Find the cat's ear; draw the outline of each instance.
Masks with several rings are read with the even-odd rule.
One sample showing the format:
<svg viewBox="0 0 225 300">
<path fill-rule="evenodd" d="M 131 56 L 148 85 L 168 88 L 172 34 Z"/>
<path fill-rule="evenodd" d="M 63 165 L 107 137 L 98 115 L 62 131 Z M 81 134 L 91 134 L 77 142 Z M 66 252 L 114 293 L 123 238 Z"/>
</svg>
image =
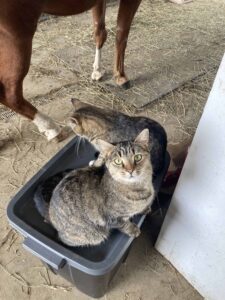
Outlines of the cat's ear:
<svg viewBox="0 0 225 300">
<path fill-rule="evenodd" d="M 75 109 L 76 110 L 89 106 L 89 104 L 83 102 L 76 98 L 72 98 L 71 101 Z"/>
<path fill-rule="evenodd" d="M 105 141 L 100 139 L 96 139 L 94 142 L 94 144 L 97 149 L 101 154 L 101 155 L 105 157 L 109 155 L 113 150 L 115 147 L 115 146 Z"/>
<path fill-rule="evenodd" d="M 149 129 L 144 129 L 143 132 L 142 130 L 140 134 L 139 132 L 139 134 L 136 138 L 134 142 L 135 144 L 139 144 L 144 146 L 147 147 L 149 146 Z"/>
<path fill-rule="evenodd" d="M 77 127 L 80 127 L 80 123 L 78 118 L 75 113 L 74 115 L 70 116 L 67 122 L 67 125 L 71 127 L 72 130 L 76 132 Z"/>
<path fill-rule="evenodd" d="M 69 118 L 69 125 L 73 125 L 74 126 L 79 125 L 79 122 L 78 118 L 74 115 L 70 117 Z"/>
</svg>

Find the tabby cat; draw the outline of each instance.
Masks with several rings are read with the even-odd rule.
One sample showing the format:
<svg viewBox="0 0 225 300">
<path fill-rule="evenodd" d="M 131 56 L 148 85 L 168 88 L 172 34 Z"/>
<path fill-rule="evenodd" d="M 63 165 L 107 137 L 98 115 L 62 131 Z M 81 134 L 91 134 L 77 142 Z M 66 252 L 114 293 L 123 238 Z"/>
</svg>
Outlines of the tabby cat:
<svg viewBox="0 0 225 300">
<path fill-rule="evenodd" d="M 137 237 L 140 233 L 138 226 L 131 222 L 130 218 L 135 215 L 149 211 L 154 198 L 155 193 L 152 181 L 153 170 L 149 150 L 149 130 L 145 129 L 141 131 L 133 142 L 126 141 L 114 145 L 102 140 L 98 140 L 98 146 L 105 159 L 105 165 L 100 168 L 89 167 L 84 169 L 72 170 L 61 180 L 54 190 L 49 204 L 37 203 L 41 200 L 35 200 L 37 208 L 44 218 L 48 220 L 58 232 L 58 236 L 61 241 L 67 245 L 72 246 L 77 246 L 98 245 L 107 239 L 112 228 L 116 228 L 128 235 L 132 237 Z"/>
<path fill-rule="evenodd" d="M 151 160 L 153 167 L 153 171 L 155 175 L 161 170 L 164 165 L 164 160 L 167 143 L 167 137 L 165 131 L 161 125 L 154 120 L 144 117 L 133 117 L 108 109 L 97 108 L 97 107 L 84 103 L 77 99 L 72 99 L 72 103 L 75 108 L 74 112 L 70 119 L 70 124 L 74 132 L 78 135 L 86 137 L 90 141 L 98 148 L 96 144 L 97 139 L 101 139 L 110 143 L 115 144 L 120 142 L 129 140 L 133 141 L 138 134 L 147 127 L 149 130 L 149 148 L 151 156 Z"/>
</svg>

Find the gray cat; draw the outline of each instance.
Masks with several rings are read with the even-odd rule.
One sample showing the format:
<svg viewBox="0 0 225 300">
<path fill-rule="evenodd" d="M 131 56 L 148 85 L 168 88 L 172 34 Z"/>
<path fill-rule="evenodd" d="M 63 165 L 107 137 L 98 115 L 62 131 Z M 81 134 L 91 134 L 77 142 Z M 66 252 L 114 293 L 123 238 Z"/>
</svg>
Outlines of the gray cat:
<svg viewBox="0 0 225 300">
<path fill-rule="evenodd" d="M 116 145 L 100 140 L 96 140 L 102 155 L 105 159 L 105 165 L 100 168 L 95 168 L 91 167 L 72 171 L 67 174 L 54 189 L 50 202 L 48 206 L 36 203 L 37 207 L 45 207 L 44 211 L 38 210 L 53 226 L 58 232 L 59 239 L 64 243 L 70 246 L 77 246 L 98 245 L 107 239 L 112 228 L 116 228 L 128 235 L 132 237 L 136 237 L 140 234 L 140 230 L 135 224 L 130 221 L 130 218 L 139 213 L 145 213 L 149 211 L 154 198 L 155 193 L 152 181 L 153 170 L 149 150 L 149 129 L 144 129 L 136 138 L 133 142 L 121 142 Z"/>
<path fill-rule="evenodd" d="M 157 175 L 164 166 L 164 160 L 167 144 L 167 137 L 164 128 L 157 122 L 146 117 L 132 117 L 122 113 L 108 109 L 103 109 L 84 103 L 77 99 L 72 99 L 73 106 L 76 108 L 70 119 L 70 124 L 73 130 L 77 135 L 86 137 L 91 142 L 98 148 L 96 143 L 97 139 L 101 139 L 110 143 L 116 144 L 122 141 L 133 141 L 140 132 L 146 128 L 149 128 L 149 141 L 150 139 L 149 147 L 154 175 Z"/>
</svg>

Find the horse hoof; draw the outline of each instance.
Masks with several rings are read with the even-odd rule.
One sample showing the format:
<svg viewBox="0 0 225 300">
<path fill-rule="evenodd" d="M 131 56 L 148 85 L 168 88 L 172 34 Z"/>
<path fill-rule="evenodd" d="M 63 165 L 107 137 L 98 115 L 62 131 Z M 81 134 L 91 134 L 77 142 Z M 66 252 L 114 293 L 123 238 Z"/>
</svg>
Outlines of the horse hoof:
<svg viewBox="0 0 225 300">
<path fill-rule="evenodd" d="M 92 80 L 97 81 L 98 81 L 103 77 L 104 73 L 104 71 L 100 71 L 97 70 L 93 71 L 91 76 Z"/>
<path fill-rule="evenodd" d="M 118 77 L 120 76 L 115 76 L 115 81 L 117 86 L 125 90 L 129 89 L 131 86 L 130 81 L 124 76 Z"/>
<path fill-rule="evenodd" d="M 129 80 L 128 81 L 124 83 L 121 85 L 119 85 L 119 87 L 125 90 L 130 89 L 131 88 L 131 84 Z"/>
</svg>

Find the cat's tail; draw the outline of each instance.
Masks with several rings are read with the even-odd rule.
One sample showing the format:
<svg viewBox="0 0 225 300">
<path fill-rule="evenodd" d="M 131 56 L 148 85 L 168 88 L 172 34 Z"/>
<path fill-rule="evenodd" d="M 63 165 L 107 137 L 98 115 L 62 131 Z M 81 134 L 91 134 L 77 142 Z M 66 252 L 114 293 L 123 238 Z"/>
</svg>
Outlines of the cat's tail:
<svg viewBox="0 0 225 300">
<path fill-rule="evenodd" d="M 44 200 L 43 195 L 43 188 L 40 184 L 35 192 L 33 200 L 34 200 L 35 204 L 36 207 L 40 215 L 47 221 L 49 221 L 49 203 Z"/>
</svg>

